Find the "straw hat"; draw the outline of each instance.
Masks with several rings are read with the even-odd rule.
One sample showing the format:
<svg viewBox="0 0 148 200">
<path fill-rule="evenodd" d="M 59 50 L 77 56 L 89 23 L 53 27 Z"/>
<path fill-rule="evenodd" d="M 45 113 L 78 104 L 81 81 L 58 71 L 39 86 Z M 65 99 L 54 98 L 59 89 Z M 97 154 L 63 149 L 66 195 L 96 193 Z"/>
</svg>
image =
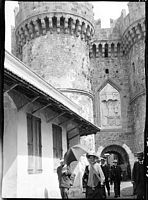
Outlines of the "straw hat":
<svg viewBox="0 0 148 200">
<path fill-rule="evenodd" d="M 91 156 L 95 156 L 93 157 L 98 158 L 97 154 L 95 152 L 91 151 L 92 152 L 87 153 L 86 157 L 89 158 Z"/>
</svg>

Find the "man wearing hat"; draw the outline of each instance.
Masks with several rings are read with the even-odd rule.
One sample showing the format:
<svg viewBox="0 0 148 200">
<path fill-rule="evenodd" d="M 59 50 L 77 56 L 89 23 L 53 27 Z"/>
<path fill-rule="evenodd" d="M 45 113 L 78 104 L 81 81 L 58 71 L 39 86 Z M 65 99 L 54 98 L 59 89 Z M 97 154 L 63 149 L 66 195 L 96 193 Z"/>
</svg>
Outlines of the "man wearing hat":
<svg viewBox="0 0 148 200">
<path fill-rule="evenodd" d="M 58 178 L 59 182 L 59 186 L 61 194 L 62 199 L 68 199 L 69 189 L 71 187 L 72 183 L 71 178 L 72 178 L 72 174 L 70 170 L 69 166 L 66 165 L 63 158 L 62 160 L 61 158 L 60 162 L 60 166 L 57 169 Z"/>
<path fill-rule="evenodd" d="M 110 196 L 110 187 L 109 183 L 110 177 L 110 168 L 108 164 L 107 166 L 106 158 L 102 157 L 100 158 L 101 160 L 101 167 L 105 177 L 105 185 L 107 189 L 108 193 L 108 196 Z M 104 187 L 104 192 L 106 197 L 105 189 Z"/>
<path fill-rule="evenodd" d="M 120 186 L 122 177 L 121 175 L 122 171 L 120 166 L 118 164 L 118 160 L 115 159 L 113 162 L 113 165 L 111 169 L 111 184 L 114 183 L 114 190 L 115 198 L 120 197 Z"/>
<path fill-rule="evenodd" d="M 144 187 L 145 189 L 144 182 L 144 156 L 143 152 L 138 152 L 136 156 L 137 156 L 138 160 L 138 161 L 135 162 L 133 167 L 132 174 L 132 178 L 134 193 L 135 194 L 137 195 L 137 199 L 144 199 Z"/>
<path fill-rule="evenodd" d="M 98 157 L 95 152 L 92 152 L 86 155 L 86 156 L 88 160 L 89 164 L 90 165 L 86 166 L 85 171 L 83 177 L 83 186 L 86 187 L 86 198 L 91 199 L 103 199 L 102 188 L 103 185 L 105 180 L 105 177 L 101 168 L 100 164 L 97 162 L 96 161 Z"/>
</svg>

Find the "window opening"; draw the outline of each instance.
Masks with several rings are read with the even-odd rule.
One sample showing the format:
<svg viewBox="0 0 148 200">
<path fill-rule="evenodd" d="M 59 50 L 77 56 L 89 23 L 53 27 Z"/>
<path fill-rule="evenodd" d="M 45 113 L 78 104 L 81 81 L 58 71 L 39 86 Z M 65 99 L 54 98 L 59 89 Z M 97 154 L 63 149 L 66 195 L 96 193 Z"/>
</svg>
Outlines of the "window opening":
<svg viewBox="0 0 148 200">
<path fill-rule="evenodd" d="M 31 173 L 38 173 L 42 171 L 42 152 L 41 135 L 41 119 L 34 116 L 30 114 L 27 114 L 27 126 L 28 144 L 28 172 Z"/>
<path fill-rule="evenodd" d="M 107 57 L 108 57 L 108 44 L 105 44 L 105 51 L 104 56 Z"/>
</svg>

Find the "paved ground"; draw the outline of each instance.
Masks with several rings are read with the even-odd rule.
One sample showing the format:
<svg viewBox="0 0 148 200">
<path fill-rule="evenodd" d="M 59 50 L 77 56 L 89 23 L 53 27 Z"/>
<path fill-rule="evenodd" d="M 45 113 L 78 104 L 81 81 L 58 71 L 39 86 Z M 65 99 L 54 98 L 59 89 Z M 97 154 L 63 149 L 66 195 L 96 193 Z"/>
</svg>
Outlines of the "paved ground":
<svg viewBox="0 0 148 200">
<path fill-rule="evenodd" d="M 134 199 L 134 196 L 132 195 L 133 191 L 132 183 L 129 181 L 125 182 L 121 182 L 121 188 L 120 186 L 121 190 L 120 190 L 121 192 L 120 197 L 116 198 L 114 198 L 114 192 L 113 187 L 114 187 L 112 184 L 111 189 L 110 193 L 111 191 L 110 197 L 107 197 L 107 199 Z M 83 193 L 80 191 L 74 189 L 70 191 L 70 195 L 69 198 L 76 199 L 84 199 L 85 197 L 85 193 Z"/>
<path fill-rule="evenodd" d="M 120 195 L 120 197 L 116 198 L 114 198 L 113 186 L 111 186 L 111 196 L 106 199 L 134 199 L 134 196 L 132 195 L 133 193 L 133 187 L 132 183 L 128 181 L 129 182 L 121 182 L 120 192 L 121 190 Z"/>
</svg>

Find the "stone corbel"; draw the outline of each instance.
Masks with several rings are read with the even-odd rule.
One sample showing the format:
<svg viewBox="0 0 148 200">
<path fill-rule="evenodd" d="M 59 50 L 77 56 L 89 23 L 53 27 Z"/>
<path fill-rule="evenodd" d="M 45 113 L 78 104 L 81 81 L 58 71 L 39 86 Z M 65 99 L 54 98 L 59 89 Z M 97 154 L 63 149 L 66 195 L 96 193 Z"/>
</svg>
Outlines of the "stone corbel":
<svg viewBox="0 0 148 200">
<path fill-rule="evenodd" d="M 142 38 L 141 37 L 141 33 L 139 28 L 138 25 L 135 27 L 135 31 L 138 39 Z"/>
<path fill-rule="evenodd" d="M 111 57 L 111 43 L 109 41 L 108 46 L 108 57 Z"/>
<path fill-rule="evenodd" d="M 81 37 L 82 40 L 85 39 L 86 29 L 86 25 L 84 24 L 86 23 L 82 24 L 81 31 L 82 32 Z"/>
<path fill-rule="evenodd" d="M 97 44 L 96 47 L 96 58 L 99 58 L 99 50 Z"/>
<path fill-rule="evenodd" d="M 60 31 L 60 16 L 57 16 L 57 32 L 59 35 Z"/>
<path fill-rule="evenodd" d="M 43 19 L 41 19 L 42 32 L 44 36 L 46 33 L 46 27 L 45 20 Z"/>
<path fill-rule="evenodd" d="M 21 41 L 21 45 L 24 45 L 25 43 L 25 36 L 23 28 L 21 27 L 19 31 L 20 33 Z"/>
<path fill-rule="evenodd" d="M 24 28 L 26 39 L 26 41 L 29 41 L 30 39 L 29 31 L 26 23 L 24 27 Z"/>
<path fill-rule="evenodd" d="M 33 28 L 33 24 L 30 24 L 33 22 L 29 22 L 31 23 L 28 23 L 28 27 L 31 39 L 35 38 L 34 37 Z"/>
<path fill-rule="evenodd" d="M 80 26 L 78 23 L 77 28 L 76 36 L 79 37 L 81 32 L 81 24 Z"/>
<path fill-rule="evenodd" d="M 17 33 L 17 39 L 18 37 L 17 42 L 19 46 L 21 43 L 21 36 L 19 30 Z"/>
<path fill-rule="evenodd" d="M 33 20 L 33 22 L 35 30 L 36 36 L 37 36 L 41 35 L 39 33 L 39 28 L 37 20 Z"/>
<path fill-rule="evenodd" d="M 53 31 L 53 28 L 52 17 L 49 17 L 49 28 L 51 35 Z"/>
<path fill-rule="evenodd" d="M 86 30 L 86 41 L 89 41 L 90 37 L 90 27 L 88 26 Z"/>
<path fill-rule="evenodd" d="M 76 21 L 73 20 L 71 23 L 71 33 L 73 36 L 75 29 Z"/>
<path fill-rule="evenodd" d="M 142 30 L 143 34 L 144 38 L 146 34 L 145 25 L 145 21 L 143 21 L 143 23 L 141 25 Z"/>
<path fill-rule="evenodd" d="M 133 42 L 133 39 L 131 35 L 130 34 L 129 32 L 128 35 L 126 37 L 127 44 L 128 46 L 132 46 Z"/>
<path fill-rule="evenodd" d="M 136 41 L 136 31 L 134 26 L 130 31 L 131 39 L 132 37 L 132 42 L 135 43 Z"/>
<path fill-rule="evenodd" d="M 64 25 L 64 33 L 67 34 L 68 34 L 68 18 L 65 18 Z"/>
</svg>

